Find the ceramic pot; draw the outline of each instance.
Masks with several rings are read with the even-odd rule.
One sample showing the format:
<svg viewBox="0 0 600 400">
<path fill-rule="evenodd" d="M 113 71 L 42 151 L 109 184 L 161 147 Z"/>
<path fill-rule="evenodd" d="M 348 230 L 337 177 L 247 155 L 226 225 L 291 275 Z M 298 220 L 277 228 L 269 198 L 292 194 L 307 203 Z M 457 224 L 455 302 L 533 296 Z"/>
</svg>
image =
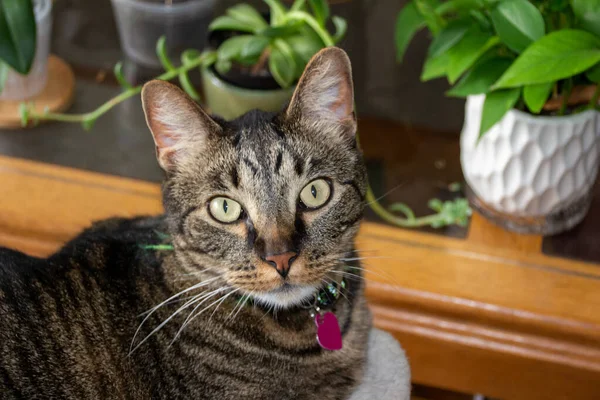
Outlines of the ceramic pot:
<svg viewBox="0 0 600 400">
<path fill-rule="evenodd" d="M 294 92 L 294 88 L 262 90 L 258 89 L 248 89 L 237 86 L 227 82 L 218 76 L 212 68 L 203 68 L 201 71 L 205 102 L 211 113 L 219 116 L 227 120 L 232 120 L 254 109 L 275 112 L 281 110 L 284 105 L 289 101 Z"/>
<path fill-rule="evenodd" d="M 33 3 L 37 28 L 36 51 L 31 69 L 28 75 L 22 75 L 13 69 L 9 69 L 3 90 L 0 94 L 0 100 L 25 100 L 34 97 L 43 91 L 46 85 L 48 69 L 48 59 L 50 51 L 51 34 L 52 26 L 52 0 L 34 0 Z"/>
<path fill-rule="evenodd" d="M 576 114 L 558 117 L 546 116 L 536 116 L 512 109 L 479 140 L 479 131 L 485 95 L 478 95 L 467 98 L 464 124 L 461 136 L 461 164 L 468 187 L 468 194 L 472 204 L 479 212 L 495 223 L 508 229 L 522 233 L 550 235 L 570 229 L 584 218 L 590 206 L 593 187 L 598 173 L 600 142 L 600 113 L 591 110 Z"/>
</svg>

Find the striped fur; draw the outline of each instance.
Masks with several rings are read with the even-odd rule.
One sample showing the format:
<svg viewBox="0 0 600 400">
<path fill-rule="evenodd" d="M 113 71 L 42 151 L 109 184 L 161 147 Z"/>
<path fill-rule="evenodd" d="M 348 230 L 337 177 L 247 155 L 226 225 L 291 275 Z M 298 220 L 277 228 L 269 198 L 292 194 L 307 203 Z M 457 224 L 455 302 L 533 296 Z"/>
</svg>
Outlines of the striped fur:
<svg viewBox="0 0 600 400">
<path fill-rule="evenodd" d="M 348 59 L 340 49 L 325 49 L 308 66 L 290 106 L 279 114 L 252 112 L 231 123 L 208 117 L 177 89 L 161 81 L 148 84 L 143 95 L 148 121 L 156 142 L 158 161 L 167 172 L 163 192 L 166 215 L 158 218 L 116 219 L 97 223 L 48 259 L 38 259 L 0 248 L 0 392 L 2 398 L 117 399 L 345 399 L 361 378 L 370 323 L 360 279 L 347 279 L 348 287 L 332 308 L 342 327 L 344 348 L 334 353 L 321 349 L 315 339 L 316 328 L 305 305 L 326 282 L 340 281 L 350 266 L 344 259 L 355 258 L 354 240 L 362 214 L 366 184 L 365 168 L 355 140 L 351 74 Z M 331 181 L 332 197 L 323 208 L 313 211 L 303 209 L 297 200 L 302 187 L 318 177 Z M 228 196 L 243 205 L 244 216 L 234 224 L 221 224 L 208 214 L 207 202 L 214 196 Z M 284 279 L 259 256 L 264 250 L 291 246 L 299 255 Z M 144 248 L 164 240 L 162 232 L 168 232 L 174 251 Z M 323 93 L 314 91 L 322 81 Z"/>
</svg>

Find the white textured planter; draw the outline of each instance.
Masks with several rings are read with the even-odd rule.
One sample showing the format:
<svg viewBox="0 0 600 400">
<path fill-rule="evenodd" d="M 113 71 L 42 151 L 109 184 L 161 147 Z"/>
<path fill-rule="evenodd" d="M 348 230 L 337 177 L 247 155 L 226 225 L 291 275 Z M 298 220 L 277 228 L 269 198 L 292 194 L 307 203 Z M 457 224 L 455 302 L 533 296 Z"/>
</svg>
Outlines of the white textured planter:
<svg viewBox="0 0 600 400">
<path fill-rule="evenodd" d="M 466 181 L 469 186 L 473 205 L 487 217 L 509 229 L 525 233 L 552 234 L 569 229 L 581 221 L 587 212 L 591 198 L 591 191 L 596 179 L 599 164 L 600 136 L 600 113 L 591 110 L 574 115 L 558 117 L 535 116 L 516 110 L 511 110 L 478 141 L 484 96 L 478 95 L 467 98 L 464 124 L 461 137 L 461 164 Z"/>
</svg>

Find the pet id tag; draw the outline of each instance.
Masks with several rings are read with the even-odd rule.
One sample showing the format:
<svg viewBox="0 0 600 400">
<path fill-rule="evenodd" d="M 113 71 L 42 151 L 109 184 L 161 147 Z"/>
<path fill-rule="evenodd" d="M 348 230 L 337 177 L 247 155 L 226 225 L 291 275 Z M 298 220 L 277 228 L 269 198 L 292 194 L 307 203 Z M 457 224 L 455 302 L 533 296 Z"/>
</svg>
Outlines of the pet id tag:
<svg viewBox="0 0 600 400">
<path fill-rule="evenodd" d="M 317 327 L 317 340 L 320 346 L 324 349 L 333 351 L 342 349 L 342 337 L 340 328 L 336 315 L 330 312 L 323 313 L 325 314 L 316 313 L 314 320 Z"/>
</svg>

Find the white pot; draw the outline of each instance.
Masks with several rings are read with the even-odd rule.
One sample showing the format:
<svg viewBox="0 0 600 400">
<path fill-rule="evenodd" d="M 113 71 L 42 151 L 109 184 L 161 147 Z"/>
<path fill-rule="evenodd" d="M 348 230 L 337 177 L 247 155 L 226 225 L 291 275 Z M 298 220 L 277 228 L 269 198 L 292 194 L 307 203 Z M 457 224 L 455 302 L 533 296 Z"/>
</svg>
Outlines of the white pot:
<svg viewBox="0 0 600 400">
<path fill-rule="evenodd" d="M 512 109 L 478 141 L 483 105 L 486 96 L 478 95 L 467 98 L 464 124 L 461 137 L 461 163 L 466 182 L 483 207 L 489 212 L 508 215 L 513 221 L 505 226 L 521 232 L 550 234 L 570 228 L 582 220 L 587 212 L 592 189 L 598 172 L 600 143 L 600 113 L 590 110 L 577 114 L 559 117 L 535 116 Z M 530 229 L 526 227 L 532 220 L 537 227 Z M 548 223 L 557 225 L 549 228 Z"/>
<path fill-rule="evenodd" d="M 35 57 L 29 75 L 22 75 L 11 69 L 8 72 L 4 88 L 0 94 L 0 100 L 24 100 L 33 97 L 42 92 L 46 85 L 47 79 L 47 68 L 50 49 L 52 21 L 52 0 L 33 0 L 37 29 L 37 41 Z"/>
</svg>

